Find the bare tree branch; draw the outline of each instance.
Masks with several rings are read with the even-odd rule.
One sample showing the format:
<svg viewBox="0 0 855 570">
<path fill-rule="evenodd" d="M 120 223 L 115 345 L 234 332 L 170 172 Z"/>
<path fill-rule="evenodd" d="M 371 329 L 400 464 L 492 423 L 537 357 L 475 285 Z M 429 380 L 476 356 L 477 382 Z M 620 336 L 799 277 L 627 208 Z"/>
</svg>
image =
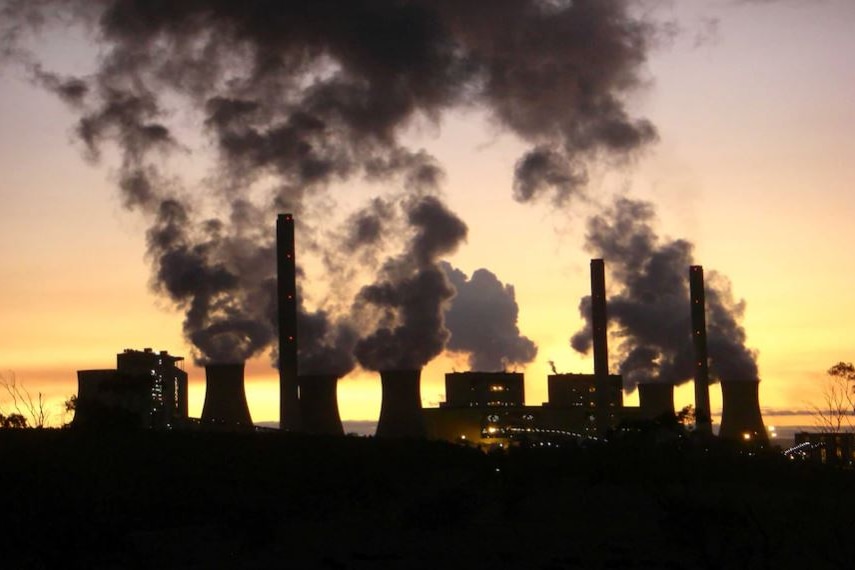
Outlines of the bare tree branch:
<svg viewBox="0 0 855 570">
<path fill-rule="evenodd" d="M 853 423 L 853 413 L 855 413 L 855 366 L 851 363 L 840 362 L 828 369 L 820 405 L 812 405 L 815 415 L 815 423 L 823 433 L 835 433 L 855 431 L 855 423 Z"/>
<path fill-rule="evenodd" d="M 16 414 L 29 420 L 30 425 L 34 427 L 41 428 L 45 426 L 48 420 L 50 415 L 47 409 L 45 398 L 43 392 L 38 392 L 35 399 L 23 384 L 18 383 L 15 373 L 9 370 L 6 374 L 0 373 L 0 385 L 9 397 Z M 0 406 L 0 414 L 3 410 Z"/>
</svg>

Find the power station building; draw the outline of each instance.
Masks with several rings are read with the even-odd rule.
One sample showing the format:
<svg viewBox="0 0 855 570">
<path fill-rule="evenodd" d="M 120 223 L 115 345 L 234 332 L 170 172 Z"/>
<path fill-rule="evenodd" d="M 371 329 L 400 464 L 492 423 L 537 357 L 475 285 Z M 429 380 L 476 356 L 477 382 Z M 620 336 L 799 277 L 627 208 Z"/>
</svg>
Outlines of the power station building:
<svg viewBox="0 0 855 570">
<path fill-rule="evenodd" d="M 604 261 L 596 258 L 591 263 L 591 318 L 594 355 L 594 374 L 553 374 L 548 376 L 548 401 L 541 406 L 525 406 L 523 375 L 518 373 L 491 373 L 473 372 L 446 374 L 446 400 L 437 408 L 423 409 L 428 437 L 485 446 L 507 446 L 519 441 L 552 444 L 566 438 L 597 440 L 618 427 L 674 416 L 673 383 L 653 382 L 638 385 L 640 403 L 637 407 L 623 405 L 623 377 L 609 373 L 607 338 L 607 316 Z M 690 296 L 688 309 L 691 313 L 691 339 L 695 354 L 696 431 L 702 436 L 711 436 L 708 363 L 703 268 L 692 265 L 689 269 Z M 763 445 L 769 442 L 760 411 L 758 397 L 758 381 L 722 382 L 723 408 L 720 437 Z"/>
<path fill-rule="evenodd" d="M 126 349 L 117 355 L 116 369 L 78 370 L 78 389 L 77 404 L 73 426 L 105 425 L 159 429 L 170 429 L 188 419 L 188 377 L 182 366 L 183 357 L 174 356 L 165 351 L 155 352 L 150 347 L 141 351 Z"/>
</svg>

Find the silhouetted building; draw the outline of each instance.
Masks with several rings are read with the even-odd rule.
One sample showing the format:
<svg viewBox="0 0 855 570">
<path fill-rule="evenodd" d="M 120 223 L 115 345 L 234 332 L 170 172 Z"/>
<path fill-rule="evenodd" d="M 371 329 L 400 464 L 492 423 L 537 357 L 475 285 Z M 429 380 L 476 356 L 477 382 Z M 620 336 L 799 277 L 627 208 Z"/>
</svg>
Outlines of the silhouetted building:
<svg viewBox="0 0 855 570">
<path fill-rule="evenodd" d="M 759 404 L 759 381 L 725 381 L 721 383 L 722 397 L 722 416 L 719 437 L 727 439 L 749 441 L 764 444 L 768 443 L 768 434 L 763 422 Z"/>
<path fill-rule="evenodd" d="M 500 372 L 470 372 L 449 373 L 445 375 L 446 401 L 440 404 L 440 407 L 471 407 L 520 406 L 524 405 L 524 377 L 522 373 Z"/>
<path fill-rule="evenodd" d="M 799 432 L 794 435 L 794 446 L 790 451 L 790 455 L 796 458 L 820 462 L 825 464 L 849 467 L 855 465 L 855 433 L 841 433 L 835 432 L 827 433 Z"/>
<path fill-rule="evenodd" d="M 390 371 L 380 371 L 381 378 L 382 394 L 381 409 L 376 432 L 377 437 L 426 437 L 426 428 L 421 406 L 420 387 L 420 378 L 421 370 L 402 370 Z"/>
<path fill-rule="evenodd" d="M 180 367 L 184 358 L 170 355 L 165 351 L 157 353 L 147 347 L 142 351 L 128 349 L 117 355 L 117 368 L 112 370 L 78 370 L 78 395 L 73 426 L 124 427 L 166 429 L 176 427 L 188 419 L 188 380 L 186 372 Z"/>
<path fill-rule="evenodd" d="M 218 363 L 206 365 L 206 391 L 201 420 L 205 425 L 227 429 L 237 429 L 253 426 L 245 394 L 244 379 L 244 363 Z"/>
<path fill-rule="evenodd" d="M 150 400 L 152 417 L 151 427 L 170 427 L 176 422 L 188 418 L 188 374 L 181 368 L 183 357 L 169 355 L 167 351 L 154 352 L 151 348 L 146 348 L 142 351 L 127 349 L 117 355 L 117 369 L 120 373 L 130 376 L 151 376 Z"/>
<path fill-rule="evenodd" d="M 308 434 L 321 435 L 344 435 L 337 402 L 337 385 L 339 378 L 334 375 L 299 375 L 299 400 L 303 431 Z"/>
<path fill-rule="evenodd" d="M 548 405 L 555 407 L 580 407 L 593 410 L 598 408 L 597 383 L 596 375 L 567 373 L 565 374 L 552 374 L 547 377 L 548 387 Z M 622 379 L 620 375 L 607 375 L 605 394 L 602 395 L 607 409 L 615 410 L 623 405 Z"/>
</svg>

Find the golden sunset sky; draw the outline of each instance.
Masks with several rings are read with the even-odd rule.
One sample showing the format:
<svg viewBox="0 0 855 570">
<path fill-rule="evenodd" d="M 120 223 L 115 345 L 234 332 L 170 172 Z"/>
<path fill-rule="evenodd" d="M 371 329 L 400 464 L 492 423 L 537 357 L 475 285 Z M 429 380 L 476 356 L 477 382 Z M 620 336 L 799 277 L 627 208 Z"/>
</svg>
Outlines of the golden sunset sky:
<svg viewBox="0 0 855 570">
<path fill-rule="evenodd" d="M 585 220 L 618 194 L 651 201 L 657 207 L 659 235 L 694 242 L 696 262 L 729 278 L 737 298 L 745 299 L 748 346 L 758 351 L 761 402 L 768 424 L 810 423 L 803 417 L 774 414 L 818 404 L 825 370 L 838 361 L 855 361 L 855 262 L 855 4 L 851 0 L 799 1 L 676 0 L 650 4 L 656 19 L 674 21 L 674 34 L 651 52 L 644 72 L 649 81 L 630 101 L 630 111 L 655 123 L 661 139 L 631 164 L 603 166 L 592 173 L 589 199 L 557 208 L 548 203 L 518 204 L 511 196 L 513 167 L 526 145 L 492 123 L 477 108 L 448 113 L 436 124 L 414 124 L 406 142 L 434 153 L 445 169 L 444 197 L 469 228 L 468 242 L 449 260 L 468 274 L 484 266 L 515 287 L 521 333 L 538 343 L 538 358 L 525 368 L 528 404 L 545 402 L 549 359 L 563 372 L 591 372 L 592 358 L 575 353 L 567 341 L 582 324 L 577 305 L 589 288 L 589 254 L 583 249 Z M 73 135 L 74 116 L 56 97 L 29 83 L 22 69 L 10 64 L 0 68 L 0 368 L 12 372 L 32 391 L 46 393 L 58 424 L 60 403 L 76 391 L 76 369 L 115 367 L 115 354 L 125 348 L 149 347 L 188 357 L 191 415 L 199 416 L 204 396 L 204 372 L 190 364 L 190 348 L 181 335 L 181 313 L 150 290 L 150 269 L 145 256 L 145 221 L 122 207 L 115 188 L 115 157 L 107 153 L 97 165 L 86 162 Z M 47 34 L 37 50 L 44 60 L 71 74 L 89 71 L 97 51 L 80 31 Z M 339 404 L 343 420 L 376 420 L 381 402 L 378 376 L 356 372 L 339 383 Z M 248 364 L 247 395 L 254 421 L 278 420 L 278 376 L 265 353 Z M 422 404 L 434 405 L 443 398 L 443 373 L 466 368 L 464 358 L 448 355 L 436 359 L 423 371 Z M 190 154 L 178 158 L 188 177 L 201 177 Z M 692 403 L 690 383 L 677 392 L 678 405 Z M 367 197 L 373 187 L 357 182 L 346 192 Z M 719 391 L 711 388 L 713 410 L 720 408 Z"/>
</svg>

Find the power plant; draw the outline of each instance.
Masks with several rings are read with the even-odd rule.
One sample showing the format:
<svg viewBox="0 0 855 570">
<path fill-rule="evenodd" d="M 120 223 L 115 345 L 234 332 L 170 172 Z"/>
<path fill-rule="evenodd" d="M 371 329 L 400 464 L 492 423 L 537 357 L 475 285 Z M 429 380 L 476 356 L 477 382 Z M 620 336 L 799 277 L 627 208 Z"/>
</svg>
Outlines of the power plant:
<svg viewBox="0 0 855 570">
<path fill-rule="evenodd" d="M 446 375 L 446 400 L 437 408 L 422 409 L 420 391 L 421 369 L 381 370 L 382 403 L 376 433 L 377 438 L 422 437 L 503 446 L 514 442 L 563 438 L 601 439 L 626 422 L 652 420 L 674 414 L 674 385 L 663 381 L 639 383 L 639 407 L 623 405 L 623 376 L 609 373 L 608 322 L 604 259 L 592 259 L 591 264 L 590 330 L 594 364 L 593 374 L 552 374 L 547 377 L 548 401 L 539 406 L 526 406 L 523 374 L 514 372 L 455 372 Z M 79 371 L 79 408 L 74 425 L 93 423 L 99 410 L 111 409 L 133 417 L 139 427 L 172 427 L 183 420 L 187 426 L 187 375 L 175 365 L 183 359 L 147 349 L 141 352 L 128 350 L 118 356 L 116 370 Z M 337 374 L 298 375 L 298 319 L 294 219 L 290 213 L 277 216 L 276 239 L 279 347 L 280 429 L 318 435 L 343 435 L 337 400 Z M 221 429 L 245 429 L 253 425 L 246 399 L 243 363 L 213 363 L 206 366 L 206 392 L 200 425 Z M 693 352 L 696 434 L 712 435 L 703 267 L 689 267 L 691 330 Z M 722 381 L 723 407 L 720 434 L 721 438 L 768 443 L 758 401 L 758 381 Z"/>
<path fill-rule="evenodd" d="M 511 393 L 509 380 L 497 374 L 493 376 L 487 393 L 520 395 L 515 399 L 462 397 L 468 393 L 462 388 L 460 378 L 490 379 L 490 374 L 474 372 L 446 375 L 446 401 L 438 407 L 424 410 L 429 437 L 488 446 L 508 446 L 516 441 L 551 442 L 566 438 L 600 439 L 621 425 L 675 416 L 674 384 L 665 381 L 638 383 L 639 407 L 625 406 L 623 400 L 623 377 L 609 373 L 608 348 L 608 325 L 604 262 L 601 258 L 591 260 L 591 331 L 594 356 L 594 374 L 554 374 L 547 376 L 548 400 L 541 406 L 525 406 L 522 387 Z M 701 265 L 689 268 L 691 325 L 691 334 L 694 353 L 696 433 L 704 437 L 712 435 L 709 396 L 709 379 L 703 271 Z M 757 381 L 721 382 L 724 402 L 720 435 L 724 438 L 766 444 L 768 440 L 759 406 Z M 514 382 L 522 385 L 522 374 L 514 374 Z M 476 393 L 473 382 L 470 394 Z"/>
</svg>

